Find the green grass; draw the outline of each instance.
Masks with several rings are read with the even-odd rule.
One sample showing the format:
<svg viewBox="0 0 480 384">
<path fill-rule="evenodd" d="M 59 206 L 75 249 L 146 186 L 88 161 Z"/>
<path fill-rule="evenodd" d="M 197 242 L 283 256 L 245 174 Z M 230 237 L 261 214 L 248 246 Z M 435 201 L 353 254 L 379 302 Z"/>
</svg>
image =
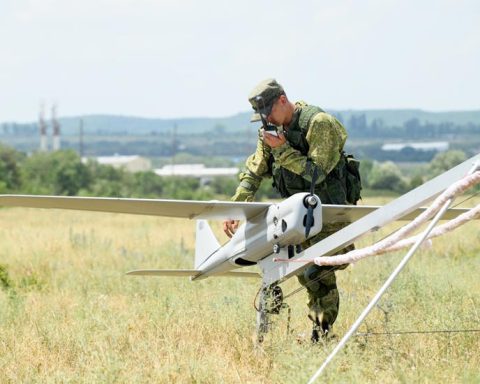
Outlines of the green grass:
<svg viewBox="0 0 480 384">
<path fill-rule="evenodd" d="M 339 337 L 324 344 L 311 346 L 307 341 L 310 331 L 304 290 L 287 301 L 292 311 L 290 325 L 286 310 L 275 318 L 274 328 L 260 348 L 254 346 L 255 314 L 252 303 L 259 286 L 259 280 L 218 278 L 195 282 L 180 278 L 125 277 L 125 271 L 138 268 L 188 268 L 192 266 L 194 247 L 194 223 L 190 221 L 125 215 L 22 209 L 2 209 L 0 213 L 0 383 L 114 382 L 247 383 L 304 383 L 316 371 L 336 342 L 347 330 L 399 261 L 403 254 L 388 255 L 362 261 L 337 274 L 341 297 L 341 311 L 333 332 Z M 361 327 L 361 331 L 432 330 L 480 328 L 480 238 L 478 221 L 435 241 L 433 248 L 418 253 Z M 320 382 L 341 383 L 373 382 L 398 383 L 425 382 L 471 383 L 480 382 L 480 333 L 443 334 L 363 337 L 355 337 L 329 366 Z M 299 286 L 295 278 L 282 286 L 288 293 Z M 384 235 L 376 232 L 359 243 L 365 245 Z M 214 228 L 223 243 L 219 225 L 214 223 Z M 385 199 L 364 201 L 373 205 Z"/>
</svg>

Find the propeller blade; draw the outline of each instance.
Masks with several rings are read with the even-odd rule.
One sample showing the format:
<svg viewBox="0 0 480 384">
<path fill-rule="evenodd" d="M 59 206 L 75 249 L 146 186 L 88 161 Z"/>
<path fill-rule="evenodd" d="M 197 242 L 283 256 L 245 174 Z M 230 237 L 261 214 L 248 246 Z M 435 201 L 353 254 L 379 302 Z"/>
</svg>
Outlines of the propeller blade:
<svg viewBox="0 0 480 384">
<path fill-rule="evenodd" d="M 311 205 L 310 204 L 307 210 L 307 214 L 305 226 L 305 237 L 308 239 L 311 228 L 312 227 L 314 223 L 312 222 L 314 221 L 313 217 L 313 213 L 314 207 Z"/>
<path fill-rule="evenodd" d="M 304 203 L 307 208 L 307 213 L 305 223 L 305 237 L 308 238 L 310 233 L 311 228 L 314 224 L 313 210 L 317 207 L 317 202 L 314 196 L 315 186 L 318 176 L 318 172 L 316 166 L 313 171 L 312 179 L 310 189 L 310 193 L 308 197 L 304 201 Z"/>
</svg>

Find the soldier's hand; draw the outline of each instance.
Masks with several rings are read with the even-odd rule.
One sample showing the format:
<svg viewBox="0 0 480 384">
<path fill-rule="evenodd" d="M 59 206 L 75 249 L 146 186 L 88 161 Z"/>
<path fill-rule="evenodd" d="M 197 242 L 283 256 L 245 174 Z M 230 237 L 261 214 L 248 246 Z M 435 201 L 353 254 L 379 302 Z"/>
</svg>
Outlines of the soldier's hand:
<svg viewBox="0 0 480 384">
<path fill-rule="evenodd" d="M 236 231 L 239 225 L 239 220 L 227 220 L 223 222 L 223 229 L 227 236 L 231 238 Z"/>
<path fill-rule="evenodd" d="M 286 139 L 283 133 L 278 133 L 278 136 L 276 135 L 271 134 L 265 131 L 263 134 L 263 142 L 272 148 L 275 148 L 280 146 L 284 144 L 286 141 Z"/>
</svg>

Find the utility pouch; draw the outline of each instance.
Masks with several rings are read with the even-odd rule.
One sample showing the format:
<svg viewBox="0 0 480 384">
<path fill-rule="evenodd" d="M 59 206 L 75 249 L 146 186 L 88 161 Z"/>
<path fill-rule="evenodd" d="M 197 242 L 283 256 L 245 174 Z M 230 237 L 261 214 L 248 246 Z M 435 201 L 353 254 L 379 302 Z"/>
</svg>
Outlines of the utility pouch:
<svg viewBox="0 0 480 384">
<path fill-rule="evenodd" d="M 361 179 L 359 170 L 360 164 L 359 160 L 355 159 L 353 155 L 350 154 L 345 156 L 346 164 L 346 187 L 347 191 L 346 195 L 347 202 L 351 204 L 356 205 L 357 201 L 361 198 L 361 189 L 362 191 Z"/>
</svg>

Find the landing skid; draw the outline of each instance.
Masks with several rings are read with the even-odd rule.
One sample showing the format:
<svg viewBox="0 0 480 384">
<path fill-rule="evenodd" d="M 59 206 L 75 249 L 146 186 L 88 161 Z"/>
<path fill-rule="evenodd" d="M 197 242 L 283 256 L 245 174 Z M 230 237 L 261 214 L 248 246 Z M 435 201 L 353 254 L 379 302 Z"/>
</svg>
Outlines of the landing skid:
<svg viewBox="0 0 480 384">
<path fill-rule="evenodd" d="M 259 297 L 258 306 L 256 307 L 257 313 L 256 322 L 257 342 L 262 343 L 265 336 L 272 327 L 271 315 L 279 314 L 281 309 L 285 306 L 283 303 L 283 292 L 279 285 L 273 284 L 269 284 L 263 283 L 258 295 Z"/>
</svg>

